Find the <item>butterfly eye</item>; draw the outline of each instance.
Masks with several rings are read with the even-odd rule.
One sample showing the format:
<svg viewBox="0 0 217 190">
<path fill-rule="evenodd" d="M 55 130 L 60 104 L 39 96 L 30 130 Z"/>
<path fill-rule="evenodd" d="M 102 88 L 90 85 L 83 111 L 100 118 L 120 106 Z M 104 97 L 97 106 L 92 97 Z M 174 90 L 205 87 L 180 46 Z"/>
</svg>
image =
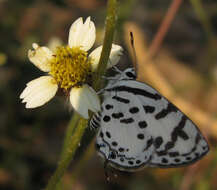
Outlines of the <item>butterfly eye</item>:
<svg viewBox="0 0 217 190">
<path fill-rule="evenodd" d="M 131 72 L 126 72 L 127 77 L 134 79 L 136 79 L 136 76 Z"/>
</svg>

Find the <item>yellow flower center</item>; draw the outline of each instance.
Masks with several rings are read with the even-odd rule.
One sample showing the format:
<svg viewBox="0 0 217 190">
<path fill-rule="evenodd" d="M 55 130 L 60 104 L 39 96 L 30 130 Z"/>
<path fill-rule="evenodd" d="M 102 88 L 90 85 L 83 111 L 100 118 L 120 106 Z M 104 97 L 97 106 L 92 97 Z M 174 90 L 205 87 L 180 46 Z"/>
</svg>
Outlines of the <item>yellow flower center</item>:
<svg viewBox="0 0 217 190">
<path fill-rule="evenodd" d="M 51 67 L 49 74 L 52 75 L 60 87 L 66 90 L 67 90 L 72 87 L 78 87 L 82 85 L 83 83 L 87 83 L 89 77 L 91 73 L 91 59 L 87 57 L 87 52 L 83 50 L 82 51 L 79 47 L 71 48 L 68 46 L 65 47 L 61 46 L 62 47 L 57 47 L 55 54 L 50 63 Z"/>
</svg>

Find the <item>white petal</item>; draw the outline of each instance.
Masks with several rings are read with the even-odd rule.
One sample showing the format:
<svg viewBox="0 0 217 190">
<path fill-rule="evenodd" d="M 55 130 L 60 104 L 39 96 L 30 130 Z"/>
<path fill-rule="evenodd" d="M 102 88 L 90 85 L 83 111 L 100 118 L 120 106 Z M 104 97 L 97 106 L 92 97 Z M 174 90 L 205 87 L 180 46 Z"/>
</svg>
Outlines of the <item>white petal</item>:
<svg viewBox="0 0 217 190">
<path fill-rule="evenodd" d="M 88 85 L 84 85 L 80 88 L 72 88 L 70 92 L 70 101 L 73 107 L 80 115 L 86 119 L 88 119 L 89 118 L 88 111 L 89 110 L 96 112 L 100 110 L 100 103 L 99 98 L 95 91 L 90 87 Z"/>
<path fill-rule="evenodd" d="M 100 111 L 100 102 L 99 98 L 97 94 L 93 88 L 87 85 L 83 85 L 83 88 L 85 88 L 85 93 L 88 100 L 89 105 L 89 109 L 94 112 L 96 112 Z"/>
<path fill-rule="evenodd" d="M 118 45 L 112 44 L 112 48 L 110 53 L 109 60 L 108 65 L 107 63 L 107 68 L 110 68 L 118 63 L 122 54 L 123 54 L 123 49 L 122 47 Z M 96 70 L 99 62 L 100 57 L 102 50 L 102 46 L 100 46 L 93 51 L 91 53 L 89 56 L 92 60 L 92 69 L 93 71 Z"/>
<path fill-rule="evenodd" d="M 52 76 L 43 76 L 29 82 L 23 92 L 21 93 L 20 98 L 24 100 L 21 101 L 24 103 L 26 103 L 26 108 L 33 108 L 41 106 L 47 102 L 54 97 L 58 89 L 58 85 L 55 82 Z"/>
<path fill-rule="evenodd" d="M 59 38 L 54 36 L 54 37 L 51 38 L 48 43 L 47 46 L 50 50 L 54 52 L 58 46 L 62 46 L 63 44 L 62 40 Z"/>
<path fill-rule="evenodd" d="M 88 51 L 93 45 L 95 41 L 96 35 L 95 26 L 93 22 L 91 20 L 89 16 L 83 24 L 83 19 L 80 17 L 72 24 L 70 28 L 69 35 L 68 43 L 69 47 L 81 47 L 83 50 Z"/>
<path fill-rule="evenodd" d="M 53 54 L 53 53 L 49 48 L 45 47 L 41 47 L 37 45 L 39 44 L 33 43 L 33 49 L 35 50 L 29 50 L 28 52 L 28 56 L 31 62 L 37 67 L 41 70 L 45 72 L 49 72 L 50 70 L 50 65 L 49 60 L 52 58 Z"/>
</svg>

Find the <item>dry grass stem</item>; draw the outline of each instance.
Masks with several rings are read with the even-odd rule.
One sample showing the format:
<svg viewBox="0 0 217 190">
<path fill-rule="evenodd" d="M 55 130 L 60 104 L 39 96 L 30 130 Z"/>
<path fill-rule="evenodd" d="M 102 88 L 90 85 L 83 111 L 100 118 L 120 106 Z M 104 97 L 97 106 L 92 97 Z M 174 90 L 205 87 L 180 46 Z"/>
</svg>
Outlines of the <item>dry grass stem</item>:
<svg viewBox="0 0 217 190">
<path fill-rule="evenodd" d="M 163 40 L 164 39 L 166 34 L 169 29 L 172 22 L 175 17 L 176 14 L 182 2 L 182 0 L 173 0 L 164 18 L 162 23 L 161 24 L 157 33 L 150 46 L 149 51 L 149 56 L 150 58 L 154 56 L 157 52 L 161 45 Z"/>
</svg>

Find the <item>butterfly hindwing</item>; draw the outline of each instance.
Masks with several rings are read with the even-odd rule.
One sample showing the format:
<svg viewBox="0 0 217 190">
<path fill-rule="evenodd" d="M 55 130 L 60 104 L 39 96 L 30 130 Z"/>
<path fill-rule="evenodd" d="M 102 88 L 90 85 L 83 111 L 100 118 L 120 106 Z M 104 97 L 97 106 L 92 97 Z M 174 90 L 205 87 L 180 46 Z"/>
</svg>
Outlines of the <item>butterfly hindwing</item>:
<svg viewBox="0 0 217 190">
<path fill-rule="evenodd" d="M 161 95 L 154 89 L 144 83 L 133 80 L 129 80 L 125 72 L 120 80 L 105 88 L 104 96 L 104 100 L 102 104 L 102 111 L 96 114 L 91 121 L 91 125 L 94 127 L 100 127 L 97 137 L 96 145 L 99 153 L 112 165 L 122 170 L 126 170 L 130 171 L 142 168 L 144 166 L 172 167 L 176 167 L 192 163 L 199 159 L 208 152 L 209 148 L 206 141 L 194 123 L 189 119 L 176 107 Z"/>
<path fill-rule="evenodd" d="M 144 123 L 141 122 L 140 127 L 133 127 L 138 124 L 138 120 L 142 121 L 143 118 L 141 116 L 145 114 L 140 103 L 135 100 L 131 94 L 127 94 L 128 98 L 131 97 L 129 103 L 123 93 L 123 92 L 118 93 L 118 97 L 115 92 L 112 92 L 110 98 L 106 98 L 102 105 L 103 109 L 101 119 L 101 125 L 103 122 L 103 127 L 100 128 L 97 138 L 97 144 L 98 150 L 104 157 L 109 159 L 111 164 L 119 168 L 125 167 L 129 169 L 133 167 L 138 168 L 143 164 L 149 162 L 150 158 L 152 154 L 152 147 L 145 147 L 145 145 L 148 145 L 151 140 L 151 136 L 146 135 L 145 130 Z M 137 116 L 136 120 L 134 116 L 138 109 L 140 109 L 142 113 Z M 122 96 L 122 98 L 119 97 Z M 137 105 L 137 107 L 134 106 Z M 143 150 L 146 149 L 146 151 Z"/>
</svg>

